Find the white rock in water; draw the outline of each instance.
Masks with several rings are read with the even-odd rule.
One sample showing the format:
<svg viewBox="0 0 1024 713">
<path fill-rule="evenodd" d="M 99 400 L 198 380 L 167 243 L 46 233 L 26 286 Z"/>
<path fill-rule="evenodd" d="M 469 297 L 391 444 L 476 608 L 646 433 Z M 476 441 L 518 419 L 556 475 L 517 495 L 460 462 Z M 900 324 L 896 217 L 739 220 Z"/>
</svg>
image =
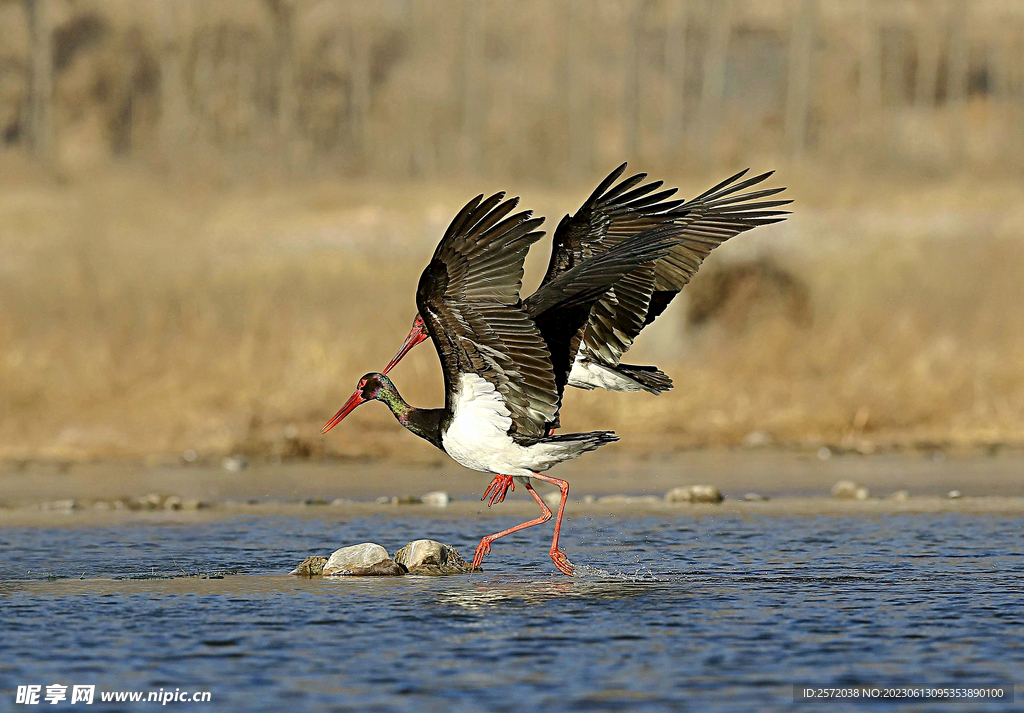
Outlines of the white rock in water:
<svg viewBox="0 0 1024 713">
<path fill-rule="evenodd" d="M 410 569 L 431 559 L 438 564 L 446 561 L 446 554 L 445 545 L 437 541 L 429 539 L 420 539 L 409 543 L 395 553 L 394 561 L 405 566 Z"/>
<path fill-rule="evenodd" d="M 903 502 L 908 500 L 910 495 L 908 490 L 899 490 L 892 493 L 888 498 L 895 501 Z"/>
<path fill-rule="evenodd" d="M 421 496 L 421 500 L 424 505 L 441 508 L 446 508 L 449 504 L 451 499 L 448 493 L 444 491 L 432 491 Z"/>
<path fill-rule="evenodd" d="M 411 575 L 443 575 L 469 573 L 473 571 L 472 567 L 455 548 L 437 541 L 428 539 L 421 539 L 409 543 L 395 553 L 393 560 L 398 565 L 404 566 Z"/>
<path fill-rule="evenodd" d="M 768 498 L 757 493 L 753 492 L 749 492 L 744 495 L 743 498 L 744 501 L 751 502 L 765 501 L 769 499 Z"/>
<path fill-rule="evenodd" d="M 845 480 L 836 482 L 831 491 L 833 497 L 841 499 L 847 499 L 866 500 L 870 498 L 870 493 L 869 489 L 852 481 Z"/>
<path fill-rule="evenodd" d="M 362 543 L 357 545 L 341 548 L 332 553 L 323 569 L 323 575 L 341 574 L 352 571 L 353 569 L 370 567 L 390 558 L 386 549 L 377 543 Z"/>
<path fill-rule="evenodd" d="M 724 499 L 720 491 L 715 486 L 709 485 L 693 485 L 674 488 L 666 493 L 664 500 L 669 502 L 719 503 Z"/>
<path fill-rule="evenodd" d="M 962 497 L 962 493 L 958 490 L 950 490 L 947 496 L 950 499 L 959 499 Z"/>
</svg>

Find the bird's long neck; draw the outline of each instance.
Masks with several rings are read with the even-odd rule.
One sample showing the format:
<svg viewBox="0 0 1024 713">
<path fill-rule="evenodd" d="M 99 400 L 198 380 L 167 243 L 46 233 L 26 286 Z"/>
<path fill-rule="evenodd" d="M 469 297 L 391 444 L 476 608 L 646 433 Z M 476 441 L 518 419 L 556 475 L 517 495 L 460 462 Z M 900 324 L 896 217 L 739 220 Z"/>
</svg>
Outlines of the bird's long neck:
<svg viewBox="0 0 1024 713">
<path fill-rule="evenodd" d="M 395 387 L 381 389 L 376 399 L 385 403 L 395 416 L 399 423 L 411 432 L 430 442 L 437 447 L 443 449 L 441 442 L 441 421 L 445 409 L 420 409 L 409 405 L 402 397 Z"/>
</svg>

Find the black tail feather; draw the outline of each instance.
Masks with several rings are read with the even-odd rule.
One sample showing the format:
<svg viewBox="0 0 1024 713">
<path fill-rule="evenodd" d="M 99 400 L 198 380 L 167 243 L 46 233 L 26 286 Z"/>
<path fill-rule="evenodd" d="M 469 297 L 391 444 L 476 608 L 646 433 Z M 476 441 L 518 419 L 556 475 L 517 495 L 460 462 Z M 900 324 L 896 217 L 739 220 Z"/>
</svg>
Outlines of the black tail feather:
<svg viewBox="0 0 1024 713">
<path fill-rule="evenodd" d="M 540 439 L 547 443 L 573 443 L 578 442 L 586 446 L 586 450 L 592 450 L 603 445 L 621 440 L 613 431 L 593 431 L 591 432 L 586 432 L 563 434 L 555 434 L 544 437 Z"/>
<path fill-rule="evenodd" d="M 671 378 L 654 366 L 647 366 L 619 363 L 614 369 L 640 384 L 644 390 L 656 395 L 674 388 Z"/>
</svg>

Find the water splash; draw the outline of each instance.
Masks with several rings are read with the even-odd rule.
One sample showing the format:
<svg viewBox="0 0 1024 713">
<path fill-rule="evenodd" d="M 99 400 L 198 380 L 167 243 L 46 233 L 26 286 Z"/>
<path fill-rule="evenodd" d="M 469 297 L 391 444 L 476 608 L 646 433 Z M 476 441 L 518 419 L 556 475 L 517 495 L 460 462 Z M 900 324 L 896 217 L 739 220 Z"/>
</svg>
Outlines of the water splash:
<svg viewBox="0 0 1024 713">
<path fill-rule="evenodd" d="M 587 564 L 579 564 L 575 565 L 574 577 L 583 579 L 606 580 L 633 582 L 661 582 L 665 581 L 646 565 L 640 562 L 639 556 L 634 560 L 635 569 L 622 569 L 608 570 Z"/>
</svg>

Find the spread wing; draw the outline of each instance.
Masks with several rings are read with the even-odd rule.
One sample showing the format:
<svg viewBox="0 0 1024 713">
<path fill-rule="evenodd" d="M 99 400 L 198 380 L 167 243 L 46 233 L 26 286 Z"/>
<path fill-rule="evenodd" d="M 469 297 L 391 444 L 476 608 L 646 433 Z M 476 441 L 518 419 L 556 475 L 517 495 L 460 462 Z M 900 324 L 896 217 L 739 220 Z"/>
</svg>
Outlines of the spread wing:
<svg viewBox="0 0 1024 713">
<path fill-rule="evenodd" d="M 459 387 L 458 375 L 466 372 L 475 373 L 493 385 L 511 414 L 510 436 L 537 437 L 548 435 L 548 425 L 556 420 L 559 401 L 548 347 L 533 320 L 522 307 L 520 296 L 524 260 L 530 246 L 544 234 L 536 229 L 544 218 L 532 218 L 532 211 L 523 211 L 510 215 L 518 203 L 518 198 L 504 200 L 503 192 L 485 199 L 482 195 L 471 200 L 456 216 L 440 242 L 429 265 L 422 273 L 416 296 L 417 305 L 443 365 L 448 410 L 454 409 Z"/>
<path fill-rule="evenodd" d="M 655 227 L 669 219 L 665 214 L 681 206 L 683 200 L 667 200 L 675 194 L 676 189 L 657 190 L 664 184 L 661 180 L 641 185 L 648 175 L 642 172 L 615 184 L 628 165 L 624 162 L 608 175 L 574 215 L 563 217 L 554 233 L 551 258 L 543 282 L 547 282 L 563 272 L 577 265 L 583 260 L 608 249 L 616 244 L 641 232 Z"/>
<path fill-rule="evenodd" d="M 628 165 L 624 162 L 607 176 L 573 216 L 564 216 L 555 232 L 550 260 L 544 284 L 587 259 L 611 249 L 623 241 L 679 218 L 678 210 L 684 201 L 671 199 L 677 189 L 659 190 L 664 182 L 658 181 L 644 184 L 647 174 L 643 172 L 617 182 Z M 599 354 L 602 360 L 616 364 L 642 328 L 654 290 L 653 282 L 654 272 L 652 266 L 636 270 L 627 275 L 594 304 L 583 340 L 583 351 L 589 354 Z"/>
<path fill-rule="evenodd" d="M 740 172 L 690 201 L 669 200 L 675 189 L 659 191 L 661 181 L 641 185 L 647 174 L 638 174 L 613 185 L 626 167 L 623 163 L 604 181 L 574 216 L 564 218 L 557 232 L 548 274 L 550 278 L 563 266 L 592 253 L 606 250 L 637 231 L 653 226 L 671 226 L 671 234 L 679 240 L 668 254 L 647 267 L 631 272 L 594 305 L 583 339 L 582 351 L 589 357 L 615 365 L 644 327 L 657 317 L 692 277 L 712 249 L 735 235 L 755 227 L 784 220 L 788 213 L 774 209 L 791 202 L 787 200 L 762 200 L 782 192 L 784 187 L 742 193 L 771 176 L 772 171 L 740 182 L 746 171 Z"/>
<path fill-rule="evenodd" d="M 783 192 L 785 187 L 766 189 L 743 193 L 746 189 L 761 183 L 775 172 L 768 172 L 740 181 L 747 172 L 745 169 L 672 211 L 680 216 L 672 220 L 683 228 L 682 241 L 655 265 L 654 290 L 642 327 L 653 322 L 691 279 L 711 250 L 732 237 L 756 227 L 784 221 L 790 212 L 775 209 L 790 204 L 792 200 L 762 200 Z"/>
<path fill-rule="evenodd" d="M 653 262 L 665 256 L 678 241 L 675 226 L 667 225 L 646 231 L 620 243 L 607 251 L 584 261 L 545 283 L 524 302 L 524 308 L 535 321 L 551 353 L 557 387 L 561 396 L 581 341 L 582 329 L 593 317 L 593 308 L 612 287 L 639 279 L 653 284 Z"/>
</svg>

